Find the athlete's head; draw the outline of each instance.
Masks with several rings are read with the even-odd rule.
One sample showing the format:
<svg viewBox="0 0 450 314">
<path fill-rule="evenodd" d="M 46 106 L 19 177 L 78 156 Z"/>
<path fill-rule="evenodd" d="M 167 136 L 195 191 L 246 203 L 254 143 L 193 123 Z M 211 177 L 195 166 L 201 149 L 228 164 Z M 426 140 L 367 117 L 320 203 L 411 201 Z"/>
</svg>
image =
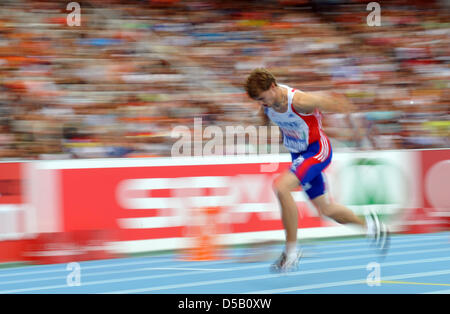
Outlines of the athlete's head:
<svg viewBox="0 0 450 314">
<path fill-rule="evenodd" d="M 266 106 L 272 106 L 275 101 L 276 101 L 278 96 L 276 91 L 277 87 L 277 83 L 274 75 L 270 73 L 267 69 L 261 68 L 257 68 L 251 72 L 247 79 L 245 86 L 246 91 L 249 97 L 260 102 L 261 103 Z"/>
</svg>

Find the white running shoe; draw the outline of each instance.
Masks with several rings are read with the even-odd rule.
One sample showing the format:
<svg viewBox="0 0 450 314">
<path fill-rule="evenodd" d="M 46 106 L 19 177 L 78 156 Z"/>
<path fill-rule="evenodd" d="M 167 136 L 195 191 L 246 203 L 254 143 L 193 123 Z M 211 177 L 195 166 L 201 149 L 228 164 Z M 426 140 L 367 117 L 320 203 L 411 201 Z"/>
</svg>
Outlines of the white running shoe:
<svg viewBox="0 0 450 314">
<path fill-rule="evenodd" d="M 386 254 L 389 248 L 390 242 L 390 233 L 388 227 L 384 223 L 380 221 L 376 213 L 371 210 L 367 216 L 366 214 L 366 219 L 368 227 L 368 236 L 372 241 L 372 242 L 380 251 L 384 255 Z"/>
<path fill-rule="evenodd" d="M 275 273 L 279 273 L 292 272 L 297 271 L 299 267 L 299 263 L 302 256 L 302 250 L 299 250 L 295 256 L 291 258 L 288 258 L 286 253 L 282 252 L 281 256 L 271 265 L 270 270 Z"/>
</svg>

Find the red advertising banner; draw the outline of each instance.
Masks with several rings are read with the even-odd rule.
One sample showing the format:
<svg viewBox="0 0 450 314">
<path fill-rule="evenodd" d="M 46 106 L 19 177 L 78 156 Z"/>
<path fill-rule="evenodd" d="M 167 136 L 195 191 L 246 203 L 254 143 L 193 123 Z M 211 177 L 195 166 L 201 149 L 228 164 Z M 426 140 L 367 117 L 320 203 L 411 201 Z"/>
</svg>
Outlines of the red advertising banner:
<svg viewBox="0 0 450 314">
<path fill-rule="evenodd" d="M 450 196 L 449 192 L 450 182 L 450 149 L 445 150 L 425 150 L 420 152 L 420 164 L 416 165 L 420 168 L 420 175 L 419 179 L 420 185 L 420 189 L 422 193 L 421 206 L 409 210 L 404 220 L 406 227 L 405 232 L 410 233 L 425 233 L 442 231 L 450 229 Z"/>
<path fill-rule="evenodd" d="M 232 233 L 278 230 L 283 230 L 278 207 L 272 187 L 274 177 L 288 168 L 289 163 L 280 163 L 277 171 L 270 173 L 261 173 L 261 163 L 205 164 L 195 165 L 149 166 L 134 167 L 131 160 L 126 167 L 106 167 L 94 169 L 61 169 L 63 224 L 65 231 L 95 229 L 119 231 L 119 240 L 124 241 L 183 237 L 189 218 L 190 211 L 195 208 L 214 206 L 219 206 L 224 209 L 220 221 L 228 225 L 227 230 Z M 316 215 L 311 214 L 304 201 L 298 201 L 299 209 L 301 213 L 300 228 L 320 227 L 327 224 Z"/>
<path fill-rule="evenodd" d="M 448 150 L 429 150 L 421 152 L 422 160 L 422 174 L 423 180 L 422 180 L 424 195 L 423 203 L 425 208 L 432 208 L 441 211 L 450 211 L 450 149 Z"/>
<path fill-rule="evenodd" d="M 24 231 L 24 214 L 21 208 L 22 202 L 22 174 L 21 163 L 14 162 L 12 163 L 0 163 L 0 243 L 0 262 L 9 262 L 21 260 L 21 252 L 25 244 L 20 233 Z"/>
<path fill-rule="evenodd" d="M 22 187 L 21 164 L 19 163 L 0 163 L 0 204 L 22 204 Z"/>
<path fill-rule="evenodd" d="M 274 179 L 291 165 L 288 155 L 274 156 L 239 156 L 195 158 L 156 158 L 37 161 L 26 163 L 0 163 L 0 262 L 23 260 L 24 256 L 43 262 L 51 255 L 68 259 L 66 247 L 76 247 L 83 259 L 105 256 L 111 243 L 115 252 L 123 253 L 186 247 L 179 239 L 187 239 L 198 209 L 218 208 L 214 229 L 227 236 L 225 243 L 245 243 L 249 241 L 281 239 L 283 235 L 280 208 L 272 188 Z M 334 199 L 360 214 L 367 208 L 375 207 L 390 222 L 402 228 L 396 231 L 413 233 L 449 230 L 450 200 L 448 190 L 450 174 L 450 149 L 418 151 L 336 153 L 333 164 L 326 171 L 331 183 L 331 191 L 335 190 Z M 327 219 L 321 219 L 301 190 L 292 192 L 299 211 L 299 237 L 318 237 L 357 234 Z M 50 247 L 55 249 L 51 252 L 45 252 Z M 64 233 L 73 235 L 67 239 Z"/>
</svg>

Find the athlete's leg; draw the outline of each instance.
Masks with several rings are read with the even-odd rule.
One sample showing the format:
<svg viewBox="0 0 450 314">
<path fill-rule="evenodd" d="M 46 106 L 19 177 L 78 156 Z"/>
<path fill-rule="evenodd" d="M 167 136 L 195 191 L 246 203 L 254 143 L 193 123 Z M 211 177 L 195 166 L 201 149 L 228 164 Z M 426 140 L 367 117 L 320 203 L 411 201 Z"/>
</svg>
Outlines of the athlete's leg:
<svg viewBox="0 0 450 314">
<path fill-rule="evenodd" d="M 365 219 L 363 219 L 354 214 L 352 210 L 345 206 L 332 201 L 328 196 L 325 190 L 323 175 L 319 175 L 309 182 L 308 187 L 306 191 L 311 201 L 318 210 L 321 215 L 326 216 L 341 224 L 355 224 L 361 226 L 365 231 L 367 236 L 372 239 L 381 250 L 382 253 L 386 253 L 387 249 L 389 246 L 389 232 L 387 227 L 381 222 L 379 220 L 376 213 L 372 212 L 366 215 Z"/>
<path fill-rule="evenodd" d="M 286 243 L 292 243 L 297 242 L 298 214 L 297 206 L 292 196 L 291 192 L 298 187 L 300 183 L 297 177 L 290 171 L 287 171 L 281 175 L 277 179 L 274 184 L 274 190 L 280 203 L 282 220 L 283 224 L 286 234 Z"/>
<path fill-rule="evenodd" d="M 319 152 L 325 149 L 322 148 L 328 148 L 323 155 L 316 154 L 311 157 L 300 159 L 301 162 L 297 162 L 294 170 L 295 174 L 309 198 L 318 210 L 320 214 L 332 218 L 337 222 L 343 224 L 351 223 L 359 225 L 366 229 L 366 224 L 364 220 L 355 215 L 350 209 L 342 205 L 330 201 L 326 193 L 323 172 L 330 163 L 332 158 L 332 152 L 330 144 L 327 139 L 326 143 L 322 140 Z"/>
<path fill-rule="evenodd" d="M 328 217 L 332 219 L 341 224 L 354 224 L 359 225 L 366 230 L 366 224 L 365 220 L 360 218 L 354 214 L 352 210 L 340 204 L 330 201 L 327 194 L 323 194 L 311 200 L 311 201 L 318 210 L 321 215 Z"/>
<path fill-rule="evenodd" d="M 304 153 L 291 153 L 292 157 L 292 164 L 290 170 L 282 174 L 274 183 L 274 189 L 280 203 L 282 220 L 285 231 L 286 241 L 286 247 L 279 260 L 272 265 L 272 269 L 277 271 L 282 270 L 289 270 L 296 269 L 301 251 L 297 251 L 298 209 L 291 192 L 299 186 L 304 178 L 301 174 L 312 172 L 307 178 L 313 178 L 321 172 L 326 165 L 312 157 L 324 156 L 325 149 L 321 143 L 317 142 L 309 146 L 309 149 Z M 331 151 L 327 162 L 328 164 L 331 159 Z"/>
<path fill-rule="evenodd" d="M 311 179 L 303 184 L 306 193 L 313 204 L 318 210 L 320 215 L 328 217 L 341 224 L 354 224 L 359 225 L 363 228 L 366 229 L 366 224 L 365 220 L 358 217 L 352 210 L 345 206 L 332 201 L 326 190 L 324 173 L 320 172 Z M 311 177 L 321 169 L 320 164 L 309 167 L 308 173 L 303 176 L 305 178 Z"/>
<path fill-rule="evenodd" d="M 298 217 L 298 212 L 296 204 L 291 193 L 296 188 L 299 186 L 299 181 L 295 175 L 291 171 L 287 171 L 278 177 L 274 184 L 274 190 L 280 203 L 282 220 L 285 231 L 286 242 L 285 243 L 285 248 L 280 257 L 275 263 L 271 265 L 271 270 L 276 272 L 291 271 L 296 270 L 298 266 L 298 262 L 302 252 L 297 250 L 297 239 Z"/>
</svg>

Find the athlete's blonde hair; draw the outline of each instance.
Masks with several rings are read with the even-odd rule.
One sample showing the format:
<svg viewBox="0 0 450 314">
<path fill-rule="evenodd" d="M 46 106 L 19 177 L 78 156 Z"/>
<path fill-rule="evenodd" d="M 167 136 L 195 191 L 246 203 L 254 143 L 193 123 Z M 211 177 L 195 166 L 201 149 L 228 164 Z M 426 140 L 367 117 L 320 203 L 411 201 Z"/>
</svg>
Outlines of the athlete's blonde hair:
<svg viewBox="0 0 450 314">
<path fill-rule="evenodd" d="M 250 98 L 254 99 L 258 97 L 260 93 L 266 91 L 271 87 L 273 82 L 276 86 L 277 84 L 274 75 L 264 68 L 257 68 L 251 72 L 246 81 L 245 88 L 247 93 Z"/>
</svg>

